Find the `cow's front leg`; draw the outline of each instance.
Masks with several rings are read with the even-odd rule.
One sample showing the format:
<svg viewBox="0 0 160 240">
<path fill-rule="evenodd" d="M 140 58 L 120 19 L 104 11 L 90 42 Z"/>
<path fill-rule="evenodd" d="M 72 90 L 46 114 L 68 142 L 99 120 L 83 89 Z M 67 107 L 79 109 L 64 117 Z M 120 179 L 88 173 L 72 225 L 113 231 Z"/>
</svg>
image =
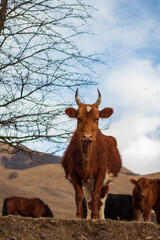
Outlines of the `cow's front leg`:
<svg viewBox="0 0 160 240">
<path fill-rule="evenodd" d="M 141 213 L 141 209 L 137 208 L 134 207 L 134 217 L 136 221 L 140 221 Z"/>
<path fill-rule="evenodd" d="M 76 218 L 80 219 L 78 218 L 81 218 L 82 220 L 83 216 L 83 207 L 82 203 L 84 198 L 84 194 L 82 188 L 82 184 L 79 182 L 74 181 L 72 182 L 75 190 L 75 198 L 77 210 L 76 213 Z"/>
<path fill-rule="evenodd" d="M 143 218 L 145 222 L 149 222 L 150 218 L 150 216 L 152 208 L 149 206 L 145 206 L 145 208 L 143 214 Z"/>
<path fill-rule="evenodd" d="M 100 219 L 104 219 L 105 217 L 104 211 L 105 209 L 105 205 L 108 189 L 109 191 L 109 185 L 104 185 L 106 186 L 102 187 L 100 196 L 99 205 L 99 217 Z"/>
<path fill-rule="evenodd" d="M 94 186 L 91 196 L 92 198 L 91 203 L 91 207 L 92 211 L 91 216 L 92 219 L 98 219 L 99 205 L 100 196 L 103 183 L 104 178 L 102 174 L 98 174 L 100 175 L 97 175 L 94 182 Z"/>
<path fill-rule="evenodd" d="M 83 186 L 84 193 L 86 201 L 87 207 L 87 219 L 91 219 L 91 206 L 90 205 L 91 199 L 92 185 L 89 185 L 88 187 L 88 185 L 84 183 Z"/>
</svg>

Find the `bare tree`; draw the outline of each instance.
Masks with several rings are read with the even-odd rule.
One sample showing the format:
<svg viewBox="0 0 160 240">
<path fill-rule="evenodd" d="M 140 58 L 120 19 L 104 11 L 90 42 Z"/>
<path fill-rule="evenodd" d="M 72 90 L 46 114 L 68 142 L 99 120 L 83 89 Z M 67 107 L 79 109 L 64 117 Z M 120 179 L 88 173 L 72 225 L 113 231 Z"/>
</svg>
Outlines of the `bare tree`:
<svg viewBox="0 0 160 240">
<path fill-rule="evenodd" d="M 75 42 L 79 35 L 83 34 L 82 27 L 91 17 L 92 9 L 94 8 L 81 0 L 16 0 L 2 0 L 0 12 L 0 141 L 7 143 L 19 148 L 22 143 L 33 141 L 43 140 L 60 143 L 69 136 L 64 125 L 60 123 L 60 118 L 67 104 L 64 100 L 63 93 L 65 89 L 73 90 L 75 86 L 94 84 L 92 80 L 92 72 L 91 64 L 100 61 L 97 55 L 86 55 L 82 53 L 76 45 Z"/>
</svg>

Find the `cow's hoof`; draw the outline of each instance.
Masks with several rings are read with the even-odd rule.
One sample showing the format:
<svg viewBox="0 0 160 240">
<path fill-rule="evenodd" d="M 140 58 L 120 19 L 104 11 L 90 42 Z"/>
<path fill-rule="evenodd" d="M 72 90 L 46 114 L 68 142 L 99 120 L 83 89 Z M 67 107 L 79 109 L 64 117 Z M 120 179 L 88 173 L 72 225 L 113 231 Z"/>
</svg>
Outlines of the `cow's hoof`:
<svg viewBox="0 0 160 240">
<path fill-rule="evenodd" d="M 93 220 L 98 220 L 98 216 L 94 215 L 90 218 Z"/>
<path fill-rule="evenodd" d="M 82 218 L 83 217 L 77 216 L 76 215 L 75 220 L 81 220 Z"/>
</svg>

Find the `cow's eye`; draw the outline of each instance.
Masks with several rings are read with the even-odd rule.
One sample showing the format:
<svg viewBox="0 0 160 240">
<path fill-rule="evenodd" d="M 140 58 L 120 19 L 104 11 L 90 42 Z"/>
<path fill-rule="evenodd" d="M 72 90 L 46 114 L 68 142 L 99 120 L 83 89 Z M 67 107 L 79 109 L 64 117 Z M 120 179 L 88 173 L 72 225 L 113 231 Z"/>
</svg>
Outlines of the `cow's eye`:
<svg viewBox="0 0 160 240">
<path fill-rule="evenodd" d="M 93 120 L 96 122 L 98 122 L 99 118 L 97 118 Z"/>
<path fill-rule="evenodd" d="M 78 119 L 79 122 L 83 122 L 83 119 L 79 118 Z"/>
</svg>

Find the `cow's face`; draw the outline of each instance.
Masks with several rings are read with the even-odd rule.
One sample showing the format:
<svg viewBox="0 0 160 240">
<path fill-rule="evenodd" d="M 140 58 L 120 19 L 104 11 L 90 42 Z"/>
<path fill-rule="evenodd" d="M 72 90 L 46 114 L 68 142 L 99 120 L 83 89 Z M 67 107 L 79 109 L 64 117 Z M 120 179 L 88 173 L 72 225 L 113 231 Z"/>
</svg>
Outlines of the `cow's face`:
<svg viewBox="0 0 160 240">
<path fill-rule="evenodd" d="M 134 185 L 135 185 L 135 187 L 137 191 L 140 198 L 142 198 L 147 197 L 150 190 L 150 185 L 152 182 L 152 180 L 150 179 L 144 178 L 140 178 L 140 179 L 136 181 L 137 180 L 131 179 L 130 178 L 130 182 Z"/>
<path fill-rule="evenodd" d="M 111 116 L 113 112 L 113 109 L 111 108 L 105 108 L 99 112 L 98 107 L 100 103 L 101 97 L 99 90 L 98 89 L 99 96 L 96 102 L 97 103 L 91 104 L 93 105 L 88 105 L 81 102 L 78 97 L 78 90 L 77 88 L 76 95 L 76 101 L 78 105 L 78 110 L 76 110 L 73 108 L 67 108 L 66 111 L 65 111 L 68 116 L 72 118 L 77 118 L 77 131 L 79 135 L 80 141 L 83 142 L 90 143 L 96 141 L 96 137 L 98 129 L 98 124 L 99 118 L 107 118 Z"/>
</svg>

